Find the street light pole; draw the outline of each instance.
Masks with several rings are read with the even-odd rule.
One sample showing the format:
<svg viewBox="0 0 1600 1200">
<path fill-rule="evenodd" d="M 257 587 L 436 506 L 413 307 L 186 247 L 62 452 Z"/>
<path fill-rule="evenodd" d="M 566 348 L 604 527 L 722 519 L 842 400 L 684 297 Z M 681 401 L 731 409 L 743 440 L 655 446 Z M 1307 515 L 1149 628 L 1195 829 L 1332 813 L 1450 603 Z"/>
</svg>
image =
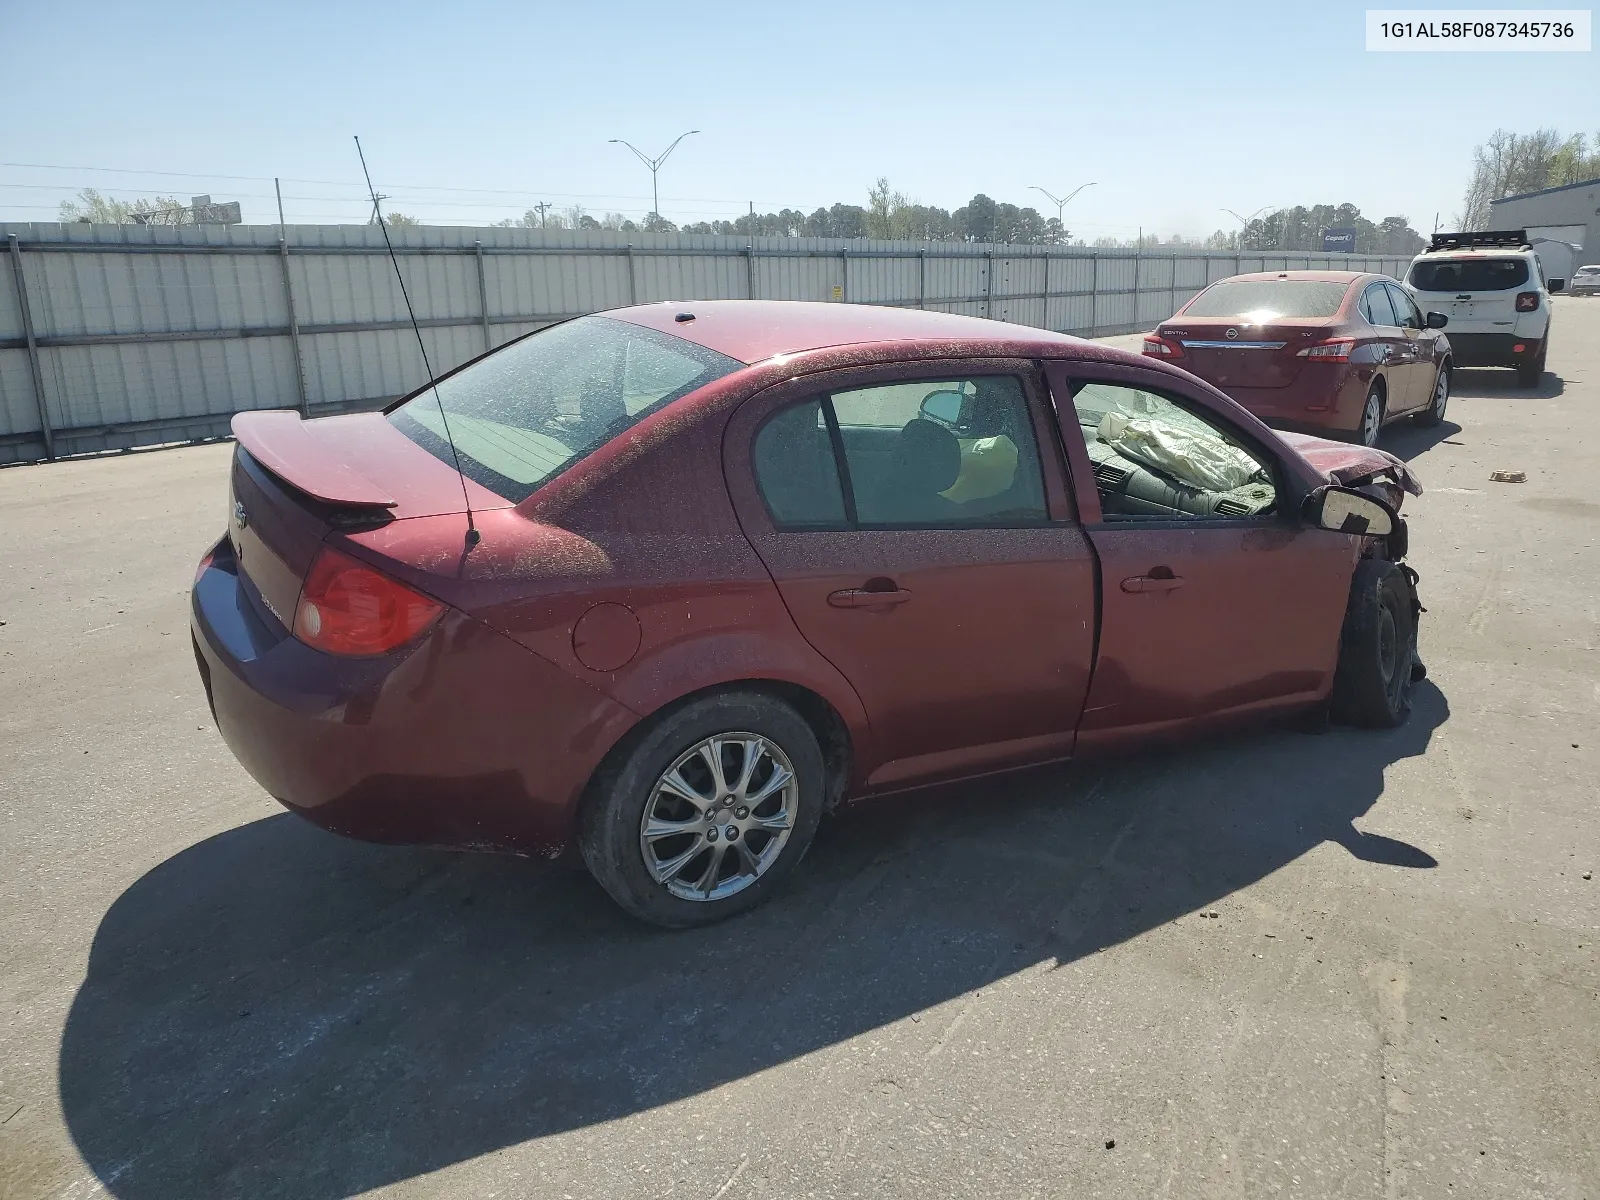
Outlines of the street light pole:
<svg viewBox="0 0 1600 1200">
<path fill-rule="evenodd" d="M 1058 207 L 1058 225 L 1064 224 L 1062 213 L 1066 204 L 1072 200 L 1076 195 L 1087 187 L 1096 186 L 1096 182 L 1090 182 L 1081 185 L 1068 194 L 1065 198 L 1058 197 L 1046 189 L 1032 184 L 1030 190 L 1038 190 Z"/>
<path fill-rule="evenodd" d="M 610 143 L 623 145 L 648 167 L 652 176 L 653 215 L 659 218 L 659 196 L 657 184 L 657 172 L 680 142 L 686 137 L 702 131 L 692 129 L 682 134 L 657 157 L 651 158 L 623 139 L 609 139 Z"/>
</svg>

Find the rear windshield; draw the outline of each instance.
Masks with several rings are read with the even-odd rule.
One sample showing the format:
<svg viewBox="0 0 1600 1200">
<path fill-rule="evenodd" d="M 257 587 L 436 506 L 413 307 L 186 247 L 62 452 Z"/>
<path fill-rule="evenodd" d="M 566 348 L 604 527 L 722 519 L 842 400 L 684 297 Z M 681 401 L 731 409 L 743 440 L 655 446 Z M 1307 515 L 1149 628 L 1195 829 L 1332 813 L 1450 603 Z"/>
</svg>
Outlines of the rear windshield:
<svg viewBox="0 0 1600 1200">
<path fill-rule="evenodd" d="M 1596 274 L 1600 274 L 1600 265 L 1592 265 L 1578 268 L 1574 275 L 1585 276 Z"/>
<path fill-rule="evenodd" d="M 1529 279 L 1528 265 L 1524 258 L 1462 258 L 1415 262 L 1411 268 L 1409 282 L 1416 290 L 1426 292 L 1472 292 L 1505 290 L 1524 285 Z"/>
<path fill-rule="evenodd" d="M 1182 313 L 1189 317 L 1221 317 L 1250 316 L 1262 321 L 1277 317 L 1330 317 L 1337 312 L 1349 287 L 1347 283 L 1300 280 L 1233 280 L 1218 282 L 1197 296 Z"/>
<path fill-rule="evenodd" d="M 427 390 L 389 413 L 389 420 L 402 432 L 449 465 L 455 464 L 439 408 L 442 403 L 464 474 L 516 504 L 546 481 L 666 404 L 743 366 L 737 361 L 688 341 L 610 318 L 589 316 L 554 326 L 516 342 L 453 375 Z"/>
</svg>

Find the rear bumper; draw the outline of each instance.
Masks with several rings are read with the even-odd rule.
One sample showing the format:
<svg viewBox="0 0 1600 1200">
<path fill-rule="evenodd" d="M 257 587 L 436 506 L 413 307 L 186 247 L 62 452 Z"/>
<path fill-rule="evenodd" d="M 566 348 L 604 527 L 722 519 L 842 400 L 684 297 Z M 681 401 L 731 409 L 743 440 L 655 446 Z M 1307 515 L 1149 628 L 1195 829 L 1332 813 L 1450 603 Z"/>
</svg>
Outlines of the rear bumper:
<svg viewBox="0 0 1600 1200">
<path fill-rule="evenodd" d="M 1294 383 L 1282 388 L 1224 387 L 1227 394 L 1271 427 L 1313 433 L 1350 433 L 1357 430 L 1372 373 L 1372 369 L 1348 365 L 1307 364 L 1300 372 Z"/>
<path fill-rule="evenodd" d="M 1451 330 L 1449 337 L 1454 365 L 1460 367 L 1496 366 L 1501 367 L 1514 367 L 1533 362 L 1538 357 L 1544 342 L 1543 338 L 1523 337 L 1513 333 L 1457 333 Z M 1519 345 L 1525 347 L 1520 353 L 1514 348 Z"/>
<path fill-rule="evenodd" d="M 192 590 L 191 629 L 198 666 L 218 728 L 231 751 L 255 780 L 284 806 L 328 830 L 368 841 L 535 853 L 548 852 L 568 842 L 578 797 L 605 752 L 637 717 L 512 640 L 453 610 L 409 648 L 375 659 L 347 659 L 324 654 L 266 625 L 247 599 L 225 541 Z"/>
</svg>

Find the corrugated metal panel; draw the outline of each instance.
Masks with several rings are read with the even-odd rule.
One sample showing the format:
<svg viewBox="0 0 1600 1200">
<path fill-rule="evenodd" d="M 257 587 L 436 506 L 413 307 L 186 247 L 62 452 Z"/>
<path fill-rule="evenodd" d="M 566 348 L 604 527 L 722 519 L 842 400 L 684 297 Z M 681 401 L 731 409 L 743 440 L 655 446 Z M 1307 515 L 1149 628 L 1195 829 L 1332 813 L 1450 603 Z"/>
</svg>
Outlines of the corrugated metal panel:
<svg viewBox="0 0 1600 1200">
<path fill-rule="evenodd" d="M 437 372 L 558 318 L 635 303 L 751 296 L 766 298 L 917 306 L 1083 333 L 1138 329 L 1160 321 L 1204 284 L 1237 272 L 1321 264 L 1398 273 L 1406 260 L 1317 256 L 1135 254 L 1130 251 L 768 237 L 753 240 L 702 235 L 410 227 L 390 231 L 433 368 Z M 162 228 L 20 223 L 0 228 L 19 237 L 40 354 L 46 405 L 62 454 L 219 434 L 235 410 L 299 405 L 279 229 L 269 226 Z M 305 397 L 312 408 L 372 404 L 424 383 L 425 372 L 380 230 L 365 226 L 294 226 L 285 231 L 295 319 L 300 327 Z M 33 385 L 9 263 L 0 293 L 0 462 L 36 458 L 42 451 Z"/>
</svg>

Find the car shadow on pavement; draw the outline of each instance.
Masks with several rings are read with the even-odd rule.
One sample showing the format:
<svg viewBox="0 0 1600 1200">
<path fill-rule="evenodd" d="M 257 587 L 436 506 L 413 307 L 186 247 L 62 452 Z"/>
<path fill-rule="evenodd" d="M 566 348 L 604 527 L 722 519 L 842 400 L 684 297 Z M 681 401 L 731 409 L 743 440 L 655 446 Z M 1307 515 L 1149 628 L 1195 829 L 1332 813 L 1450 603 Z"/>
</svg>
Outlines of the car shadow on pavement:
<svg viewBox="0 0 1600 1200">
<path fill-rule="evenodd" d="M 1544 400 L 1557 398 L 1565 392 L 1566 382 L 1563 377 L 1550 370 L 1544 371 L 1536 388 L 1525 388 L 1520 385 L 1516 371 L 1500 368 L 1457 368 L 1452 375 L 1452 398 L 1484 398 L 1505 397 L 1513 399 Z"/>
<path fill-rule="evenodd" d="M 1447 439 L 1455 438 L 1463 432 L 1463 427 L 1448 418 L 1438 425 L 1425 427 L 1407 422 L 1397 422 L 1385 428 L 1378 443 L 1378 447 L 1409 463 Z"/>
<path fill-rule="evenodd" d="M 1385 768 L 1424 751 L 1449 712 L 1443 693 L 1422 682 L 1408 723 L 1395 731 L 1266 732 L 1108 762 L 1034 771 L 850 809 L 826 823 L 788 890 L 754 913 L 706 929 L 668 934 L 629 921 L 575 865 L 365 846 L 325 834 L 287 814 L 256 821 L 185 849 L 132 884 L 103 917 L 62 1038 L 60 1101 L 79 1150 L 110 1194 L 141 1200 L 239 1196 L 324 1200 L 403 1180 L 517 1143 L 636 1114 L 756 1073 L 965 994 L 1043 961 L 1062 966 L 1215 904 L 1327 841 L 1346 848 L 1377 887 L 1386 871 L 1436 865 L 1425 851 L 1381 835 Z"/>
</svg>

